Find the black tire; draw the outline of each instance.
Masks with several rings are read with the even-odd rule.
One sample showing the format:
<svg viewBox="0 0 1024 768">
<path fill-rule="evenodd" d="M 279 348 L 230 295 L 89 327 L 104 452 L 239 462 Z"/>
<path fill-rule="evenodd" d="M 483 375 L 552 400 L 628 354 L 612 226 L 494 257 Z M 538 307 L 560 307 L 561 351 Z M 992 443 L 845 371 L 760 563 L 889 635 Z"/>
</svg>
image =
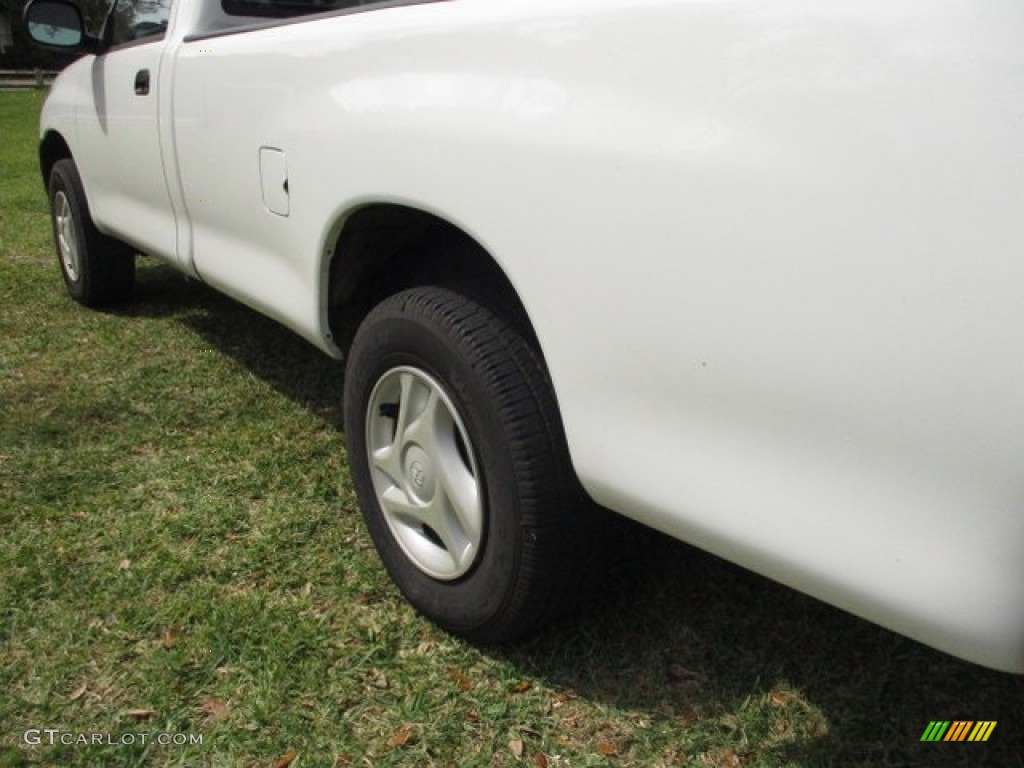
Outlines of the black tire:
<svg viewBox="0 0 1024 768">
<path fill-rule="evenodd" d="M 540 357 L 513 327 L 477 302 L 444 288 L 423 286 L 390 297 L 370 312 L 357 332 L 347 361 L 344 404 L 348 456 L 363 514 L 378 553 L 394 582 L 416 609 L 444 629 L 474 642 L 497 643 L 518 639 L 563 611 L 575 591 L 577 532 L 586 499 L 572 470 L 553 393 Z M 463 507 L 480 513 L 482 525 L 462 525 L 463 515 L 447 513 L 442 523 L 448 538 L 435 531 L 427 511 L 441 498 L 439 510 Z M 415 415 L 436 414 L 437 429 L 413 428 Z M 471 480 L 479 492 L 479 507 L 459 500 L 478 498 L 464 492 Z M 407 504 L 423 504 L 411 518 L 403 517 Z M 400 456 L 386 472 L 381 456 Z M 370 456 L 377 450 L 377 467 Z"/>
<path fill-rule="evenodd" d="M 52 223 L 59 266 L 69 295 L 83 306 L 96 307 L 123 301 L 129 297 L 133 287 L 135 272 L 135 254 L 124 244 L 99 232 L 92 219 L 78 170 L 73 160 L 66 158 L 56 162 L 51 171 L 48 188 Z"/>
</svg>

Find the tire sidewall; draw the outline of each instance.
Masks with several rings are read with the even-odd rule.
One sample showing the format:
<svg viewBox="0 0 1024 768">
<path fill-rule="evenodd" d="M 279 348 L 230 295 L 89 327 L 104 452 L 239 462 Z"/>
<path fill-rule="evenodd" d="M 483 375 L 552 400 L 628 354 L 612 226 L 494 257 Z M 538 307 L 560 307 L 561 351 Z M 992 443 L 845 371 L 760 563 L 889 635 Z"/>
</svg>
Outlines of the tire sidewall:
<svg viewBox="0 0 1024 768">
<path fill-rule="evenodd" d="M 471 634 L 484 627 L 500 613 L 515 591 L 524 535 L 511 455 L 499 407 L 483 373 L 487 363 L 465 338 L 415 309 L 398 316 L 392 312 L 371 320 L 361 333 L 372 334 L 372 342 L 361 344 L 357 335 L 346 374 L 345 418 L 349 459 L 367 526 L 391 578 L 411 602 L 436 623 L 456 633 Z M 366 409 L 375 385 L 385 373 L 402 365 L 422 370 L 441 384 L 462 419 L 475 453 L 484 504 L 485 527 L 481 551 L 472 569 L 455 581 L 441 581 L 428 576 L 409 560 L 385 521 L 372 481 L 366 442 Z"/>
</svg>

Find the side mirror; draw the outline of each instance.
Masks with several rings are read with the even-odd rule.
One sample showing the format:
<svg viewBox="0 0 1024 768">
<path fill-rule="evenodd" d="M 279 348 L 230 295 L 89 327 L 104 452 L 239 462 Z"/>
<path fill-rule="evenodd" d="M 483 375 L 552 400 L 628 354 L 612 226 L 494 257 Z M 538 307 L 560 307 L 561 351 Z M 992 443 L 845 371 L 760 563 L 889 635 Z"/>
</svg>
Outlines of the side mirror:
<svg viewBox="0 0 1024 768">
<path fill-rule="evenodd" d="M 78 6 L 68 0 L 33 0 L 26 6 L 23 17 L 29 38 L 37 45 L 66 52 L 85 48 L 86 37 L 82 15 Z"/>
</svg>

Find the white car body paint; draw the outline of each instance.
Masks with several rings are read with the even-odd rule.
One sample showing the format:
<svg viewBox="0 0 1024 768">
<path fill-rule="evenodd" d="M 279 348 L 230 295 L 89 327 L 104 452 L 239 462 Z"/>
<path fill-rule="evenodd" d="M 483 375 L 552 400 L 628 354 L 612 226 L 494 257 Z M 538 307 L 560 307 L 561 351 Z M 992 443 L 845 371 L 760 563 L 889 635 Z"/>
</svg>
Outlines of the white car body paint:
<svg viewBox="0 0 1024 768">
<path fill-rule="evenodd" d="M 470 234 L 501 266 L 525 306 L 549 366 L 577 473 L 592 497 L 608 507 L 913 638 L 984 665 L 1024 673 L 1024 65 L 1024 5 L 1006 0 L 456 0 L 311 19 L 235 34 L 189 36 L 212 28 L 215 4 L 181 0 L 164 40 L 140 47 L 159 67 L 151 134 L 128 122 L 101 155 L 94 140 L 94 74 L 104 67 L 112 88 L 129 87 L 138 62 L 119 51 L 80 60 L 60 77 L 43 112 L 42 130 L 60 132 L 78 161 L 98 224 L 283 322 L 330 354 L 340 354 L 327 328 L 326 283 L 335 237 L 348 214 L 371 202 L 397 202 L 431 212 Z M 287 216 L 266 206 L 261 167 L 287 169 Z M 157 151 L 164 175 L 138 179 L 136 160 Z"/>
</svg>

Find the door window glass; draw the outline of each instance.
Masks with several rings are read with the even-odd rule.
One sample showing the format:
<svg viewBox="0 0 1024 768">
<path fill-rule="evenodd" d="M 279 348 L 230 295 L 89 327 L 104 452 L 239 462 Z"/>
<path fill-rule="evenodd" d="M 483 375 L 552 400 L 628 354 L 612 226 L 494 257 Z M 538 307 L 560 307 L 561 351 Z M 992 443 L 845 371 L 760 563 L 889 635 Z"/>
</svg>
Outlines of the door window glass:
<svg viewBox="0 0 1024 768">
<path fill-rule="evenodd" d="M 378 0 L 222 0 L 222 9 L 229 15 L 275 18 L 287 18 L 336 10 L 341 10 L 363 5 L 369 5 Z"/>
<path fill-rule="evenodd" d="M 116 45 L 146 38 L 162 36 L 166 30 L 171 10 L 172 0 L 117 0 L 108 23 L 112 24 L 112 44 Z"/>
</svg>

